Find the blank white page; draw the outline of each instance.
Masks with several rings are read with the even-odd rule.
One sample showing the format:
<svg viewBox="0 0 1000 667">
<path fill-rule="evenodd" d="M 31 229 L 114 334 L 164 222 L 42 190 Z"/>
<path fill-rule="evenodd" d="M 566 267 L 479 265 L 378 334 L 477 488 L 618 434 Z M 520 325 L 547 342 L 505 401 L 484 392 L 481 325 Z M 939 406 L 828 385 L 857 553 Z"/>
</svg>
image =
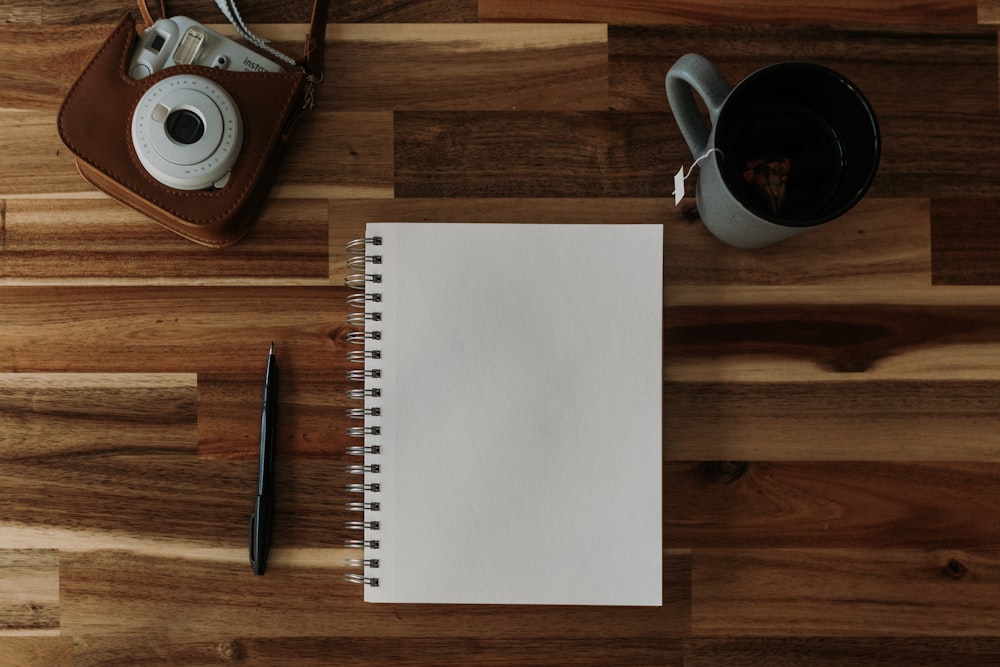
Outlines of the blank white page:
<svg viewBox="0 0 1000 667">
<path fill-rule="evenodd" d="M 383 241 L 367 251 L 382 257 L 366 271 L 382 275 L 367 291 L 383 295 L 368 308 L 382 317 L 368 326 L 382 334 L 365 348 L 380 354 L 365 365 L 382 373 L 368 385 L 380 387 L 382 396 L 366 401 L 381 412 L 366 423 L 379 426 L 379 434 L 366 436 L 366 445 L 378 445 L 381 454 L 365 457 L 379 469 L 365 479 L 380 486 L 365 499 L 379 503 L 379 510 L 364 514 L 379 527 L 365 530 L 365 540 L 378 540 L 378 549 L 366 549 L 366 558 L 378 558 L 378 567 L 364 570 L 379 585 L 364 588 L 367 602 L 662 605 L 661 481 L 662 393 L 662 225 L 532 225 L 369 223 L 366 235 Z"/>
</svg>

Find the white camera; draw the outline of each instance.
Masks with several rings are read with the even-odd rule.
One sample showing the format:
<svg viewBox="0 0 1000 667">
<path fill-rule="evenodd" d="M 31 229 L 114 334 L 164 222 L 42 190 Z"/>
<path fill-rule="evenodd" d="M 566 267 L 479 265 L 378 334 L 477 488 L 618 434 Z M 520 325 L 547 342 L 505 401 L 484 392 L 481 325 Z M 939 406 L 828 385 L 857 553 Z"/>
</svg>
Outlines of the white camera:
<svg viewBox="0 0 1000 667">
<path fill-rule="evenodd" d="M 223 87 L 206 77 L 185 73 L 162 79 L 149 88 L 139 101 L 132 116 L 131 139 L 141 164 L 154 179 L 168 186 L 184 190 L 202 190 L 223 187 L 239 154 L 242 143 L 242 119 L 236 103 Z M 198 65 L 234 71 L 281 72 L 283 67 L 185 17 L 158 20 L 139 38 L 128 69 L 133 79 L 140 79 L 175 65 Z"/>
<path fill-rule="evenodd" d="M 186 17 L 179 16 L 159 20 L 139 37 L 129 67 L 129 73 L 133 79 L 141 79 L 153 73 L 175 65 L 198 65 L 234 71 L 280 72 L 284 69 L 278 64 Z"/>
</svg>

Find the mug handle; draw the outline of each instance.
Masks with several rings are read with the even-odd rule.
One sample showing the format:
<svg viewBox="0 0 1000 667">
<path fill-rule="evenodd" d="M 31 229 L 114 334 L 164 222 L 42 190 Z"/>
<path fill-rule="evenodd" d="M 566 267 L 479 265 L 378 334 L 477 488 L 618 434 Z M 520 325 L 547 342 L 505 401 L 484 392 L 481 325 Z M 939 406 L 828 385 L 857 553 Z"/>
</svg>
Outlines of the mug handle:
<svg viewBox="0 0 1000 667">
<path fill-rule="evenodd" d="M 667 73 L 665 83 L 668 101 L 677 123 L 686 141 L 694 159 L 702 158 L 709 148 L 710 127 L 705 121 L 695 101 L 693 93 L 697 92 L 707 107 L 710 123 L 714 125 L 731 88 L 723 75 L 708 59 L 696 54 L 688 53 L 679 58 Z"/>
</svg>

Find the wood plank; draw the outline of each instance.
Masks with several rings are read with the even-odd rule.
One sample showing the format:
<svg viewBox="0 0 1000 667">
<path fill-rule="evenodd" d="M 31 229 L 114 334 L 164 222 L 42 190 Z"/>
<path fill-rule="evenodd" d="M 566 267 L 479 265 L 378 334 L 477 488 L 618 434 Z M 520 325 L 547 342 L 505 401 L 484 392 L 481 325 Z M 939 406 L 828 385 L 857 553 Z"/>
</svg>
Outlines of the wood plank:
<svg viewBox="0 0 1000 667">
<path fill-rule="evenodd" d="M 322 108 L 360 110 L 607 110 L 607 32 L 604 26 L 584 25 L 416 25 L 410 26 L 369 24 L 335 26 L 331 31 L 330 56 L 327 63 L 328 84 L 319 102 Z"/>
<path fill-rule="evenodd" d="M 166 553 L 182 557 L 187 552 L 212 547 L 212 558 L 249 566 L 247 559 L 247 528 L 257 481 L 257 459 L 241 461 L 213 461 L 171 450 L 154 440 L 135 440 L 114 450 L 101 447 L 20 458 L 4 464 L 0 477 L 7 494 L 0 501 L 4 516 L 3 527 L 15 526 L 20 529 L 13 538 L 14 546 L 32 547 L 46 541 L 86 553 L 95 548 L 127 549 L 145 553 Z M 338 492 L 350 481 L 342 460 L 296 463 L 286 452 L 276 463 L 275 525 L 272 546 L 275 553 L 304 548 L 315 549 L 338 547 L 345 543 L 348 517 L 343 494 Z"/>
<path fill-rule="evenodd" d="M 58 636 L 34 637 L 16 637 L 0 636 L 0 654 L 13 665 L 46 665 L 50 667 L 60 667 L 73 665 L 73 638 Z"/>
<path fill-rule="evenodd" d="M 937 379 L 925 381 L 877 380 L 838 381 L 822 379 L 817 371 L 806 381 L 741 382 L 728 376 L 725 362 L 701 369 L 700 374 L 717 380 L 668 382 L 664 386 L 664 455 L 665 459 L 754 460 L 891 461 L 900 460 L 941 461 L 958 460 L 992 462 L 1000 460 L 996 447 L 996 415 L 1000 409 L 998 375 L 988 380 L 948 381 Z"/>
<path fill-rule="evenodd" d="M 1000 285 L 1000 243 L 995 234 L 1000 218 L 1000 199 L 971 199 L 949 198 L 931 200 L 931 229 L 934 285 Z"/>
<path fill-rule="evenodd" d="M 3 203 L 3 255 L 0 261 L 0 281 L 7 283 L 82 283 L 93 282 L 125 284 L 145 282 L 184 284 L 239 283 L 326 284 L 329 276 L 327 200 L 272 199 L 265 205 L 253 230 L 239 245 L 220 251 L 207 250 L 171 233 L 139 213 L 106 197 L 80 200 L 12 199 Z"/>
<path fill-rule="evenodd" d="M 476 22 L 477 16 L 475 0 L 348 0 L 331 4 L 328 18 L 330 23 L 382 22 L 397 23 L 425 23 Z M 47 24 L 114 22 L 128 6 L 113 0 L 105 0 L 84 4 L 68 4 L 54 0 L 41 0 L 43 21 Z M 263 23 L 308 23 L 312 6 L 310 0 L 278 0 L 265 3 L 246 3 L 240 6 L 240 12 L 246 22 L 252 26 Z M 187 16 L 206 24 L 223 20 L 221 13 L 212 6 L 196 0 L 170 0 L 167 14 Z"/>
<path fill-rule="evenodd" d="M 899 637 L 903 636 L 958 637 L 995 637 L 1000 597 L 997 553 L 990 551 L 948 549 L 932 550 L 844 549 L 706 549 L 692 553 L 692 634 L 702 637 L 762 636 L 797 637 Z"/>
<path fill-rule="evenodd" d="M 393 197 L 393 120 L 390 112 L 335 112 L 322 110 L 324 102 L 318 101 L 319 107 L 299 122 L 285 152 L 270 197 L 277 198 Z"/>
<path fill-rule="evenodd" d="M 347 408 L 358 407 L 357 402 L 347 398 L 346 393 L 352 384 L 344 376 L 331 378 L 314 378 L 311 373 L 296 372 L 295 368 L 286 368 L 286 351 L 283 346 L 278 348 L 280 384 L 278 432 L 281 458 L 337 458 L 346 464 L 346 448 L 355 442 L 345 434 L 349 424 L 345 417 Z M 258 460 L 260 406 L 264 357 L 260 357 L 260 373 L 245 377 L 234 376 L 202 378 L 198 387 L 198 453 L 203 458 L 227 460 Z"/>
<path fill-rule="evenodd" d="M 794 24 L 801 23 L 871 23 L 875 24 L 924 23 L 932 25 L 975 22 L 977 3 L 973 0 L 945 0 L 916 4 L 902 0 L 882 1 L 876 6 L 857 0 L 838 3 L 836 7 L 814 0 L 801 1 L 781 0 L 756 0 L 736 3 L 719 1 L 709 2 L 694 0 L 642 0 L 630 2 L 626 5 L 610 0 L 479 0 L 479 21 L 557 21 L 569 22 L 588 21 L 617 24 L 703 24 L 769 22 Z"/>
<path fill-rule="evenodd" d="M 4 129 L 0 142 L 0 147 L 8 158 L 0 167 L 0 199 L 16 195 L 43 195 L 50 199 L 63 194 L 78 195 L 82 193 L 93 196 L 96 190 L 79 175 L 72 155 L 58 137 L 54 112 L 28 112 L 0 110 L 0 124 Z"/>
<path fill-rule="evenodd" d="M 986 345 L 996 340 L 1000 319 L 994 307 L 982 306 L 837 305 L 816 305 L 801 303 L 796 305 L 714 307 L 682 306 L 668 308 L 665 318 L 666 357 L 680 359 L 699 357 L 715 359 L 750 357 L 805 360 L 828 373 L 864 373 L 878 366 L 883 360 L 921 350 Z"/>
<path fill-rule="evenodd" d="M 663 220 L 668 241 L 665 247 L 664 272 L 668 290 L 682 286 L 767 285 L 814 286 L 886 290 L 927 287 L 931 282 L 930 214 L 928 201 L 921 199 L 887 199 L 868 197 L 841 218 L 789 240 L 752 252 L 732 248 L 718 241 L 700 224 L 694 199 L 690 198 L 681 205 L 680 214 L 674 209 L 672 200 L 663 202 Z"/>
<path fill-rule="evenodd" d="M 267 627 L 267 638 L 327 637 L 334 627 L 339 638 L 423 638 L 536 641 L 551 638 L 576 641 L 613 638 L 604 650 L 615 655 L 614 643 L 636 641 L 651 642 L 657 654 L 673 650 L 688 628 L 689 555 L 669 552 L 664 557 L 664 607 L 618 607 L 612 616 L 603 607 L 519 606 L 513 615 L 510 607 L 491 605 L 416 605 L 364 604 L 360 587 L 343 581 L 342 561 L 269 568 L 266 577 L 253 577 L 248 564 L 201 560 L 196 557 L 167 558 L 116 551 L 85 552 L 62 555 L 62 632 L 75 636 L 142 636 L 148 638 L 131 658 L 139 659 L 144 651 L 174 637 L 200 638 L 217 646 L 248 636 L 261 636 L 260 628 Z M 161 631 L 149 629 L 153 618 Z"/>
<path fill-rule="evenodd" d="M 270 341 L 279 342 L 285 372 L 308 375 L 318 381 L 342 377 L 346 366 L 346 287 L 96 287 L 0 287 L 0 312 L 4 312 L 4 336 L 0 341 L 0 372 L 119 372 L 198 373 L 201 378 L 237 374 L 243 377 L 258 377 Z"/>
<path fill-rule="evenodd" d="M 4 548 L 0 550 L 0 569 L 4 573 L 0 580 L 0 635 L 24 635 L 54 633 L 58 631 L 60 622 L 59 557 L 57 550 L 23 550 Z"/>
<path fill-rule="evenodd" d="M 334 662 L 341 667 L 359 667 L 414 664 L 414 656 L 426 656 L 439 664 L 468 664 L 473 655 L 476 664 L 549 664 L 553 655 L 572 656 L 572 665 L 602 667 L 611 664 L 654 665 L 682 667 L 682 641 L 659 638 L 630 638 L 608 642 L 601 639 L 549 637 L 536 638 L 426 637 L 407 637 L 399 638 L 379 636 L 374 631 L 371 637 L 271 637 L 255 636 L 235 638 L 229 640 L 195 639 L 161 636 L 143 642 L 131 636 L 111 635 L 90 635 L 76 640 L 75 653 L 76 665 L 102 665 L 139 660 L 153 661 L 160 659 L 176 664 L 209 664 L 228 661 L 244 661 L 250 664 L 272 664 L 293 663 L 301 667 L 327 666 Z"/>
<path fill-rule="evenodd" d="M 1000 522 L 980 520 L 995 513 L 991 500 L 1000 490 L 1000 462 L 978 463 L 903 463 L 895 462 L 877 463 L 857 461 L 833 462 L 743 461 L 723 460 L 667 463 L 664 480 L 664 545 L 692 550 L 724 548 L 734 545 L 749 549 L 821 548 L 934 549 L 943 544 L 958 548 L 996 543 L 1000 537 Z M 823 443 L 815 443 L 819 458 L 824 458 Z M 952 442 L 944 442 L 941 449 L 951 449 Z M 962 450 L 949 452 L 959 458 Z"/>
<path fill-rule="evenodd" d="M 811 637 L 807 638 L 741 637 L 698 639 L 685 642 L 685 666 L 702 667 L 723 664 L 737 664 L 749 667 L 794 667 L 805 664 L 815 667 L 854 667 L 860 664 L 877 664 L 881 667 L 909 667 L 913 665 L 952 664 L 988 664 L 1000 658 L 1000 640 L 994 637 L 959 637 L 955 638 L 923 637 Z"/>
<path fill-rule="evenodd" d="M 980 24 L 995 24 L 1000 23 L 1000 0 L 978 0 L 978 8 L 977 19 Z"/>
<path fill-rule="evenodd" d="M 13 463 L 34 457 L 41 459 L 55 455 L 71 457 L 80 452 L 113 454 L 138 442 L 155 443 L 157 450 L 194 454 L 197 392 L 195 374 L 35 373 L 1 373 L 0 381 L 0 461 Z"/>
<path fill-rule="evenodd" d="M 395 114 L 396 197 L 667 197 L 672 189 L 660 165 L 671 164 L 668 119 L 663 114 L 596 112 L 565 113 L 521 112 L 399 112 Z"/>
</svg>

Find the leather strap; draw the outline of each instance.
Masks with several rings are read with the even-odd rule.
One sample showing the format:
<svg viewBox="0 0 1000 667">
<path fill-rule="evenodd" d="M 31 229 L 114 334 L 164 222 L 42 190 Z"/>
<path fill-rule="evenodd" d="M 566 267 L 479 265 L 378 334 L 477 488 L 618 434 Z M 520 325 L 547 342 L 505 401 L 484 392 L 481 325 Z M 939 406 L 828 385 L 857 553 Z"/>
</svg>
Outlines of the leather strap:
<svg viewBox="0 0 1000 667">
<path fill-rule="evenodd" d="M 150 13 L 146 0 L 137 0 L 138 6 L 141 14 L 147 26 L 151 26 L 155 22 Z M 160 18 L 166 18 L 166 13 L 164 0 L 159 0 L 159 5 L 158 10 Z"/>
<path fill-rule="evenodd" d="M 324 67 L 326 29 L 328 20 L 329 0 L 314 0 L 310 23 L 310 30 L 306 39 L 303 59 L 298 63 L 314 81 L 322 80 Z M 149 10 L 146 0 L 136 0 L 139 10 L 147 26 L 151 26 L 155 22 Z M 166 18 L 165 0 L 158 0 L 158 11 L 160 18 Z"/>
</svg>

